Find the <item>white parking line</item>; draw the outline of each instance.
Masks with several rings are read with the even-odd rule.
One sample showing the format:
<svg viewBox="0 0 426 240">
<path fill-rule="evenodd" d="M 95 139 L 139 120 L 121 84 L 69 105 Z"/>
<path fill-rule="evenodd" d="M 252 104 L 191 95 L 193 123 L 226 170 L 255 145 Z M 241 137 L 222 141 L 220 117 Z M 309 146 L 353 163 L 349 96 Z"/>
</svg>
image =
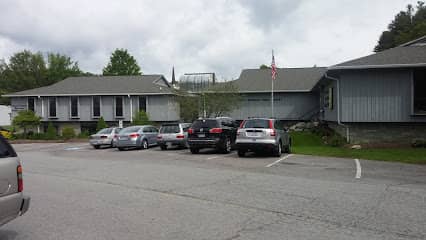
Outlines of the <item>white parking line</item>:
<svg viewBox="0 0 426 240">
<path fill-rule="evenodd" d="M 292 154 L 288 154 L 290 155 L 287 155 L 270 164 L 269 164 L 264 167 L 271 167 L 288 158 L 291 156 L 292 156 Z"/>
<path fill-rule="evenodd" d="M 219 156 L 215 156 L 207 158 L 207 160 L 210 160 L 215 159 L 221 157 Z"/>
<path fill-rule="evenodd" d="M 355 177 L 356 179 L 360 179 L 361 177 L 361 167 L 359 159 L 353 159 L 355 160 L 356 168 L 356 173 Z"/>
</svg>

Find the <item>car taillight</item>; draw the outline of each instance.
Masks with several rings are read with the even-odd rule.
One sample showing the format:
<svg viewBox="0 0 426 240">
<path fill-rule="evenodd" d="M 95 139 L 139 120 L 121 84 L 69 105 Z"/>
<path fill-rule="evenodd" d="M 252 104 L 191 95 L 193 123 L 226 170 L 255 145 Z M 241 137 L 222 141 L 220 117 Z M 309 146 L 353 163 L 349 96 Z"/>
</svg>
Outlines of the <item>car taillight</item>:
<svg viewBox="0 0 426 240">
<path fill-rule="evenodd" d="M 188 134 L 193 134 L 194 132 L 195 131 L 191 128 L 188 129 Z"/>
<path fill-rule="evenodd" d="M 176 138 L 181 139 L 185 138 L 184 137 L 184 135 L 177 135 Z"/>
<path fill-rule="evenodd" d="M 243 120 L 240 124 L 239 128 L 243 128 L 244 124 L 245 124 L 245 120 Z"/>
<path fill-rule="evenodd" d="M 274 128 L 273 121 L 274 120 L 269 120 L 269 127 L 271 130 L 270 136 L 271 135 L 272 136 L 276 136 L 276 132 Z"/>
<path fill-rule="evenodd" d="M 132 138 L 136 138 L 140 136 L 140 134 L 130 134 L 129 137 Z"/>
<path fill-rule="evenodd" d="M 18 192 L 22 192 L 23 190 L 23 184 L 22 171 L 22 167 L 20 164 L 17 168 L 17 172 L 18 184 Z"/>
<path fill-rule="evenodd" d="M 222 131 L 222 128 L 213 128 L 208 131 L 211 133 L 222 133 L 223 129 Z"/>
<path fill-rule="evenodd" d="M 99 138 L 104 139 L 108 138 L 106 137 L 108 136 L 102 136 Z"/>
<path fill-rule="evenodd" d="M 237 131 L 237 136 L 239 136 L 242 132 L 243 130 L 239 128 Z"/>
<path fill-rule="evenodd" d="M 276 136 L 276 130 L 275 129 L 271 129 L 271 131 L 270 135 L 272 136 Z"/>
<path fill-rule="evenodd" d="M 117 139 L 118 137 L 118 135 L 114 135 L 114 139 Z"/>
<path fill-rule="evenodd" d="M 162 135 L 158 135 L 157 138 L 158 139 L 162 139 Z"/>
</svg>

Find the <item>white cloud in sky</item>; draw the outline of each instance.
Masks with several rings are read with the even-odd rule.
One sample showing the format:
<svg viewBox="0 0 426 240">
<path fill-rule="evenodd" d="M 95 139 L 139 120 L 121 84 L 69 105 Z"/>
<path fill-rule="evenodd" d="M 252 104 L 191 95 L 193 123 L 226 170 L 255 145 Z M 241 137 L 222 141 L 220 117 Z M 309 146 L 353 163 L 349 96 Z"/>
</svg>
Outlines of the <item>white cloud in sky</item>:
<svg viewBox="0 0 426 240">
<path fill-rule="evenodd" d="M 158 73 L 163 74 L 170 79 L 171 69 L 174 64 L 177 76 L 189 72 L 215 72 L 226 79 L 235 79 L 243 68 L 256 68 L 262 64 L 270 64 L 272 48 L 275 52 L 277 65 L 281 67 L 296 67 L 327 66 L 371 53 L 379 36 L 397 13 L 405 8 L 407 4 L 415 4 L 416 0 L 299 0 L 272 0 L 268 1 L 248 0 L 223 0 L 209 1 L 195 0 L 181 1 L 127 0 L 114 1 L 90 0 L 57 1 L 53 0 L 28 1 L 22 0 L 0 0 L 0 58 L 8 59 L 13 53 L 27 49 L 44 52 L 58 52 L 66 54 L 78 61 L 81 69 L 95 73 L 101 73 L 112 51 L 117 48 L 126 48 L 136 58 L 144 73 Z"/>
</svg>

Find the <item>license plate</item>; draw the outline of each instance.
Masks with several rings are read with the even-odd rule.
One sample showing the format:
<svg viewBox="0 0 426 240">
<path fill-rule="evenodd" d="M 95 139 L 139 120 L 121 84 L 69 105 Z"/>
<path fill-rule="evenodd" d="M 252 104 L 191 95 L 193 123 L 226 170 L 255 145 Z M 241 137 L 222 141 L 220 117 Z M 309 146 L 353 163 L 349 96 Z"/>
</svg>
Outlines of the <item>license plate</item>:
<svg viewBox="0 0 426 240">
<path fill-rule="evenodd" d="M 118 139 L 123 140 L 128 140 L 128 137 L 121 137 Z"/>
<path fill-rule="evenodd" d="M 257 141 L 255 140 L 257 139 L 252 139 L 253 142 Z"/>
<path fill-rule="evenodd" d="M 251 137 L 257 137 L 261 136 L 261 133 L 255 132 L 248 132 L 247 135 Z"/>
<path fill-rule="evenodd" d="M 204 138 L 205 136 L 205 134 L 198 134 L 199 139 L 200 138 Z"/>
</svg>

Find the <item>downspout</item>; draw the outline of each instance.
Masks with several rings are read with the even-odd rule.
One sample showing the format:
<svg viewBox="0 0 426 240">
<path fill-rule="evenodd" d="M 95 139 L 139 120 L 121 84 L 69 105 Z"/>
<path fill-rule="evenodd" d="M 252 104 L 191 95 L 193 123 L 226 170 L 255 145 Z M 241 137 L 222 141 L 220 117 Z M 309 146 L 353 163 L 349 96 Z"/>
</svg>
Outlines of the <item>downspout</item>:
<svg viewBox="0 0 426 240">
<path fill-rule="evenodd" d="M 130 121 L 132 124 L 133 120 L 133 103 L 132 99 L 130 95 L 128 95 L 129 101 L 130 105 L 129 103 L 130 107 Z"/>
<path fill-rule="evenodd" d="M 332 77 L 327 74 L 327 72 L 325 72 L 325 78 L 336 81 L 337 95 L 337 122 L 338 124 L 346 129 L 346 140 L 348 144 L 350 141 L 350 137 L 349 126 L 342 123 L 341 121 L 340 104 L 340 79 L 338 78 Z"/>
</svg>

